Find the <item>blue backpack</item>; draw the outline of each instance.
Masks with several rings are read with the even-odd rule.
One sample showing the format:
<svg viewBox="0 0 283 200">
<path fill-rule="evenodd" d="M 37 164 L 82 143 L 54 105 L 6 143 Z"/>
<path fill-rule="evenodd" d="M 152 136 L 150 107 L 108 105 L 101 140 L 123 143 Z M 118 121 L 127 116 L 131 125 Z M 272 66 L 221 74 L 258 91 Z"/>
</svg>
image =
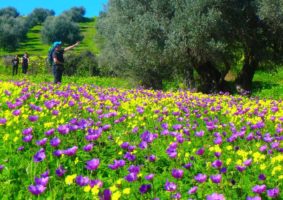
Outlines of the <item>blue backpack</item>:
<svg viewBox="0 0 283 200">
<path fill-rule="evenodd" d="M 53 53 L 55 49 L 55 47 L 53 46 L 49 49 L 48 54 L 48 59 L 47 57 L 48 62 L 50 65 L 51 67 L 53 64 Z"/>
</svg>

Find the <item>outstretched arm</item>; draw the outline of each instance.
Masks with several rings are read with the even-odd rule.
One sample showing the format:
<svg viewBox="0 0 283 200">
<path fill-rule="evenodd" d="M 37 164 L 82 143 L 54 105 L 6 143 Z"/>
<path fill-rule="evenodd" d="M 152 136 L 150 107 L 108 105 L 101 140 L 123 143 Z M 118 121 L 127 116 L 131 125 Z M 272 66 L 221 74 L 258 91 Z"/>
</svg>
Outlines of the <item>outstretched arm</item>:
<svg viewBox="0 0 283 200">
<path fill-rule="evenodd" d="M 77 42 L 73 45 L 69 46 L 65 48 L 64 47 L 64 51 L 67 51 L 72 49 L 78 45 L 79 45 L 80 42 Z"/>
</svg>

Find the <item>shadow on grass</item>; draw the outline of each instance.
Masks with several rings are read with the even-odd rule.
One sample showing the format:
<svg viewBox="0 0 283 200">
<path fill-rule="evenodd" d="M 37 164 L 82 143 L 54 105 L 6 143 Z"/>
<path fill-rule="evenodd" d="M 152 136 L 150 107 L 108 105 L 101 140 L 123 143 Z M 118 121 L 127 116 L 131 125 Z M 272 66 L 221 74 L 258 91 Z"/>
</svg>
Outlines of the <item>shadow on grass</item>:
<svg viewBox="0 0 283 200">
<path fill-rule="evenodd" d="M 273 89 L 271 88 L 276 87 L 280 85 L 278 84 L 271 83 L 259 81 L 254 81 L 252 87 L 253 92 L 258 92 L 264 89 Z"/>
</svg>

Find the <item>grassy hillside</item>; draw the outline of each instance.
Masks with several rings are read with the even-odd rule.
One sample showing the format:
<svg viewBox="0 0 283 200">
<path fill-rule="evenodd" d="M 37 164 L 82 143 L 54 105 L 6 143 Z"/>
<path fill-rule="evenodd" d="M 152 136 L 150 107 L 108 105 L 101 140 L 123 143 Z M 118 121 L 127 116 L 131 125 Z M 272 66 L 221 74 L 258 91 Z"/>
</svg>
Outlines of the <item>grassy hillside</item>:
<svg viewBox="0 0 283 200">
<path fill-rule="evenodd" d="M 43 56 L 47 55 L 48 50 L 50 46 L 51 45 L 45 44 L 41 41 L 41 34 L 40 34 L 42 27 L 43 26 L 39 25 L 34 27 L 28 32 L 27 37 L 24 42 L 21 43 L 19 48 L 16 51 L 12 52 L 5 51 L 0 49 L 0 56 L 7 55 L 13 55 L 17 54 L 21 55 L 25 52 L 28 52 L 29 55 L 34 55 Z M 96 43 L 95 45 L 94 36 L 96 34 L 95 25 L 95 19 L 91 19 L 87 22 L 84 22 L 79 24 L 81 28 L 81 32 L 84 37 L 83 41 L 81 41 L 81 45 L 77 48 L 74 50 L 77 51 L 89 50 L 94 53 L 98 54 L 98 49 Z"/>
</svg>

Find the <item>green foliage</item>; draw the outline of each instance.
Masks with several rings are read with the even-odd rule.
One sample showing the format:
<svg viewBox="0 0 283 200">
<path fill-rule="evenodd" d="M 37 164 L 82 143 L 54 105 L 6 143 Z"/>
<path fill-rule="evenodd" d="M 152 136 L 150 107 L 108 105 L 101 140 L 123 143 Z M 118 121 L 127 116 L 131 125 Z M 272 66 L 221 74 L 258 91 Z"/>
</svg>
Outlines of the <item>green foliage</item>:
<svg viewBox="0 0 283 200">
<path fill-rule="evenodd" d="M 0 11 L 0 16 L 3 16 L 15 18 L 19 16 L 21 14 L 15 9 L 17 8 L 11 7 L 7 7 L 5 8 L 1 8 Z"/>
<path fill-rule="evenodd" d="M 49 16 L 54 16 L 55 14 L 56 13 L 52 10 L 50 10 L 42 8 L 35 8 L 32 12 L 32 13 L 28 15 L 27 20 L 29 24 L 29 27 L 34 27 L 36 25 L 42 24 L 46 19 Z"/>
<path fill-rule="evenodd" d="M 70 53 L 65 55 L 64 63 L 65 71 L 64 73 L 68 75 L 88 76 L 98 76 L 99 74 L 97 60 L 94 54 L 89 51 L 84 51 L 80 53 Z"/>
<path fill-rule="evenodd" d="M 55 41 L 61 41 L 66 44 L 70 44 L 74 43 L 83 39 L 83 37 L 80 33 L 80 29 L 79 26 L 68 18 L 64 16 L 52 17 L 54 16 L 49 16 L 45 21 L 41 32 L 43 41 L 50 44 L 51 43 Z"/>
<path fill-rule="evenodd" d="M 10 17 L 6 15 L 2 15 L 4 16 L 0 16 L 0 48 L 2 48 L 11 51 L 16 49 L 19 45 L 20 41 L 22 41 L 24 38 L 28 30 L 27 24 L 25 19 L 21 17 L 13 18 L 15 17 Z"/>
<path fill-rule="evenodd" d="M 82 22 L 86 19 L 84 18 L 85 12 L 86 12 L 84 7 L 74 7 L 62 13 L 62 16 L 66 16 L 68 18 L 72 21 L 77 22 Z"/>
</svg>

